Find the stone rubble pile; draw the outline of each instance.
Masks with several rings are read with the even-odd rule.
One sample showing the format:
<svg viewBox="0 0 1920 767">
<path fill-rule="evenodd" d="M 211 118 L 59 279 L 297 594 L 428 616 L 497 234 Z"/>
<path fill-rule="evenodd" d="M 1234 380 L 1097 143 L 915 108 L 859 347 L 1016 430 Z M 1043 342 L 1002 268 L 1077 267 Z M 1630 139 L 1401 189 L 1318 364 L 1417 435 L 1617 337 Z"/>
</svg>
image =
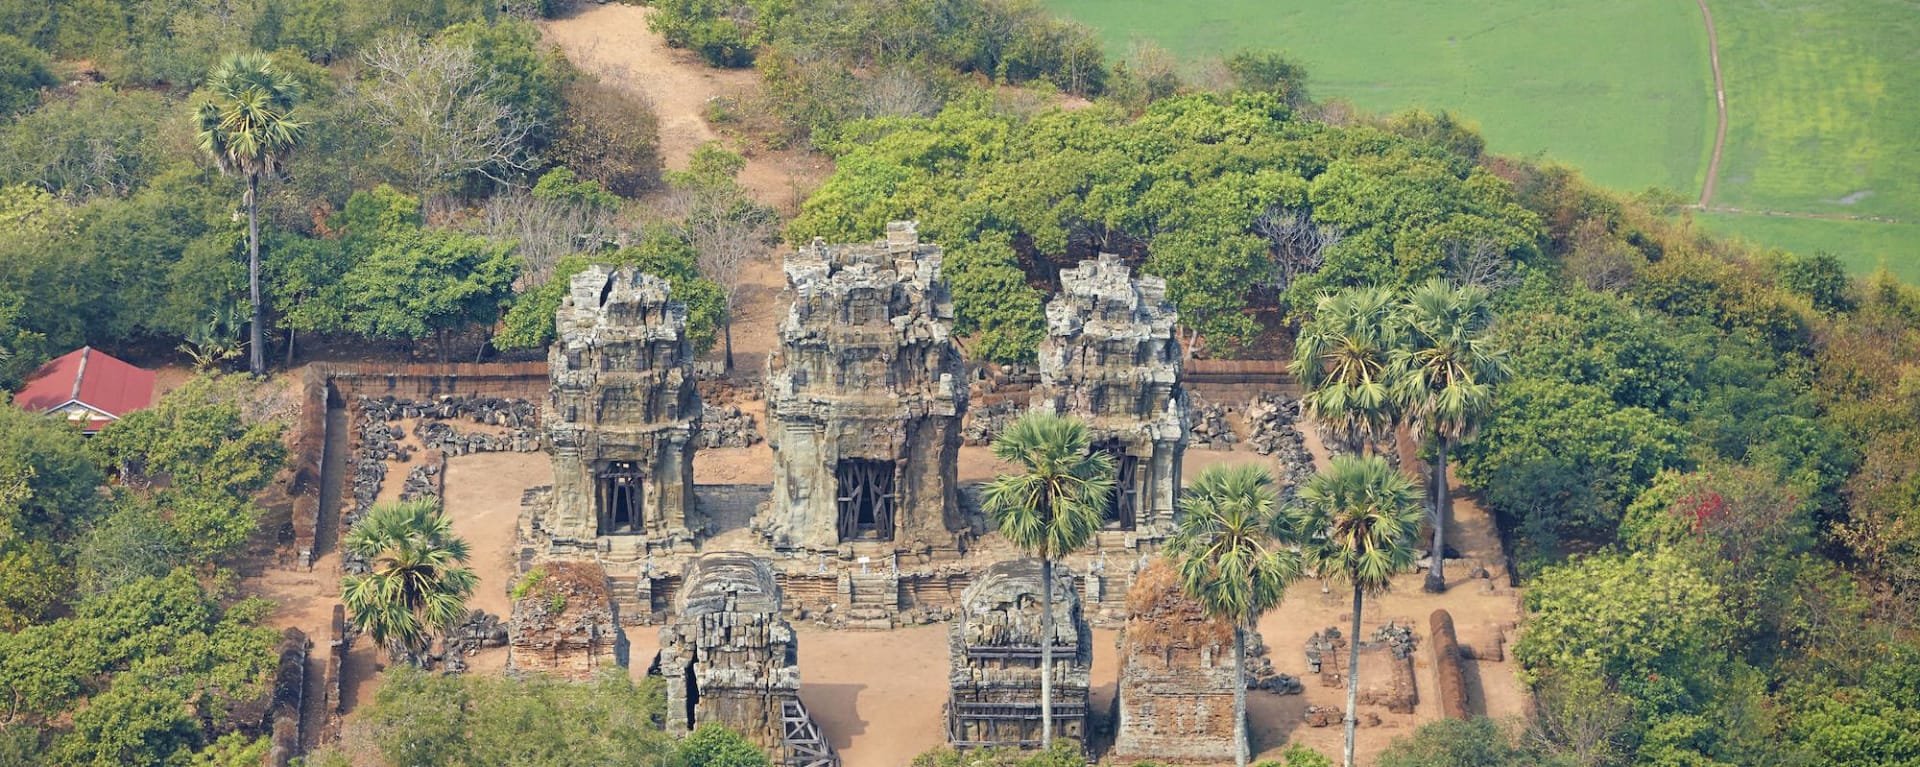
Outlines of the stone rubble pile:
<svg viewBox="0 0 1920 767">
<path fill-rule="evenodd" d="M 1245 425 L 1249 433 L 1247 443 L 1260 455 L 1276 455 L 1281 465 L 1279 480 L 1282 488 L 1283 501 L 1291 497 L 1293 490 L 1314 473 L 1312 457 L 1305 444 L 1304 434 L 1300 431 L 1301 407 L 1299 400 L 1283 394 L 1262 394 L 1254 398 L 1244 410 Z"/>
<path fill-rule="evenodd" d="M 482 432 L 463 432 L 445 421 L 429 420 L 420 422 L 416 431 L 422 443 L 427 449 L 438 450 L 450 457 L 478 453 L 501 452 L 527 453 L 540 451 L 542 447 L 540 431 L 530 428 L 512 428 L 505 436 Z"/>
<path fill-rule="evenodd" d="M 1396 659 L 1404 659 L 1410 657 L 1415 645 L 1415 637 L 1411 627 L 1399 625 L 1391 621 L 1375 631 L 1372 636 L 1372 645 L 1384 645 Z"/>
<path fill-rule="evenodd" d="M 357 404 L 367 419 L 389 421 L 407 419 L 450 420 L 462 419 L 481 424 L 514 428 L 536 428 L 539 424 L 537 406 L 526 399 L 444 395 L 430 401 L 423 401 L 387 396 L 376 398 L 361 396 Z"/>
<path fill-rule="evenodd" d="M 697 447 L 740 448 L 750 447 L 764 440 L 753 417 L 734 405 L 704 405 L 699 432 L 696 437 Z"/>
<path fill-rule="evenodd" d="M 441 487 L 439 477 L 442 467 L 439 463 L 427 462 L 412 468 L 405 480 L 399 496 L 401 500 L 432 499 L 438 500 L 441 495 Z"/>
<path fill-rule="evenodd" d="M 1234 431 L 1226 418 L 1232 409 L 1222 404 L 1203 401 L 1196 395 L 1189 394 L 1190 415 L 1193 421 L 1189 431 L 1189 446 L 1194 448 L 1220 450 L 1232 450 L 1242 439 Z"/>
<path fill-rule="evenodd" d="M 465 659 L 482 649 L 506 647 L 509 637 L 506 625 L 498 616 L 476 609 L 469 612 L 467 618 L 444 637 L 440 658 L 441 666 L 448 673 L 463 672 L 467 666 Z"/>
<path fill-rule="evenodd" d="M 1009 401 L 969 410 L 962 425 L 962 441 L 965 446 L 987 446 L 1026 411 L 1024 403 Z"/>
</svg>

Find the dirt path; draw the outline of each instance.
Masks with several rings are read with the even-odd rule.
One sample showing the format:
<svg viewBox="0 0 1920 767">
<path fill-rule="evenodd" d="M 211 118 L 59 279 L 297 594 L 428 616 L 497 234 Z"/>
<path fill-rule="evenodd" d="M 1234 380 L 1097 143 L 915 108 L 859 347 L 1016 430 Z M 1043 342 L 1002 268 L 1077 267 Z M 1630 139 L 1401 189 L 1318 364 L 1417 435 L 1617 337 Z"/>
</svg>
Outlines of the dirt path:
<svg viewBox="0 0 1920 767">
<path fill-rule="evenodd" d="M 570 17 L 540 23 L 546 39 L 558 46 L 575 66 L 648 101 L 658 118 L 662 157 L 668 169 L 684 169 L 693 151 L 706 142 L 727 139 L 706 120 L 709 105 L 715 98 L 731 98 L 743 103 L 753 100 L 760 85 L 755 71 L 710 68 L 688 52 L 669 48 L 662 37 L 646 27 L 655 8 L 620 4 L 593 5 Z M 739 179 L 761 201 L 791 214 L 832 167 L 825 159 L 802 152 L 766 152 L 736 145 L 749 159 Z"/>
<path fill-rule="evenodd" d="M 1717 178 L 1720 168 L 1728 125 L 1727 104 L 1720 60 L 1718 54 L 1717 31 L 1711 11 L 1706 0 L 1695 0 L 1703 16 L 1708 39 L 1711 68 L 1713 73 L 1717 112 L 1717 128 L 1709 166 L 1697 207 L 1704 209 L 1710 207 L 1717 185 Z"/>
</svg>

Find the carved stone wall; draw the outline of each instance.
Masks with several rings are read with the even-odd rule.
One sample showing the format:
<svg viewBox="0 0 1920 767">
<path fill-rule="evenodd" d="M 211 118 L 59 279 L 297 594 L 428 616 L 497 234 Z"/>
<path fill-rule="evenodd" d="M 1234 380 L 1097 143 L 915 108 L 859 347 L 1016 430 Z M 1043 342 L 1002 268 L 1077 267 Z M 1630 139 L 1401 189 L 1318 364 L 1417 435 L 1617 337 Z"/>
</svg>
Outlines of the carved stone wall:
<svg viewBox="0 0 1920 767">
<path fill-rule="evenodd" d="M 893 223 L 883 241 L 862 245 L 811 244 L 786 257 L 785 269 L 792 306 L 778 328 L 779 341 L 767 364 L 768 437 L 775 454 L 773 499 L 756 525 L 776 550 L 831 550 L 843 544 L 870 539 L 895 552 L 958 548 L 966 523 L 956 504 L 955 477 L 961 418 L 967 406 L 962 360 L 949 335 L 953 314 L 948 287 L 941 274 L 942 252 L 938 246 L 920 243 L 911 223 Z M 860 503 L 879 504 L 864 511 L 848 509 Z"/>
<path fill-rule="evenodd" d="M 782 748 L 783 701 L 798 699 L 800 680 L 793 628 L 782 615 L 782 596 L 773 570 L 768 561 L 735 551 L 704 554 L 690 561 L 677 599 L 676 614 L 660 631 L 660 668 L 667 684 L 667 730 L 682 735 L 706 721 L 720 722 L 766 748 Z"/>
<path fill-rule="evenodd" d="M 1121 635 L 1120 668 L 1116 705 L 1118 713 L 1112 757 L 1123 764 L 1136 760 L 1217 763 L 1233 761 L 1233 697 L 1235 681 L 1231 627 L 1208 617 L 1195 601 L 1184 594 L 1171 567 L 1158 562 L 1141 572 L 1129 594 L 1130 616 Z"/>
<path fill-rule="evenodd" d="M 990 565 L 963 591 L 959 616 L 950 629 L 950 692 L 947 711 L 948 743 L 962 747 L 1002 745 L 1037 746 L 1042 738 L 1040 642 L 1049 640 L 1053 646 L 1053 711 L 1056 737 L 1072 738 L 1085 742 L 1091 662 L 1091 629 L 1084 619 L 1073 577 L 1064 566 L 1055 565 L 1052 595 L 1053 635 L 1044 639 L 1040 561 L 1025 558 Z"/>
<path fill-rule="evenodd" d="M 553 506 L 543 521 L 544 530 L 556 541 L 586 542 L 629 533 L 659 544 L 691 546 L 688 515 L 692 507 L 694 437 L 702 411 L 692 368 L 693 352 L 685 334 L 686 306 L 671 299 L 668 282 L 629 267 L 615 270 L 598 264 L 574 276 L 556 318 L 557 339 L 549 351 L 551 392 L 544 423 L 554 467 Z"/>
<path fill-rule="evenodd" d="M 1134 531 L 1130 542 L 1154 541 L 1172 534 L 1181 461 L 1189 430 L 1186 396 L 1180 385 L 1182 355 L 1175 329 L 1179 318 L 1166 298 L 1165 281 L 1155 277 L 1134 277 L 1116 255 L 1105 254 L 1060 273 L 1061 291 L 1046 307 L 1048 331 L 1039 348 L 1040 384 L 1034 388 L 1032 407 L 1036 411 L 1075 416 L 1088 423 L 1095 448 L 1112 452 L 1119 472 L 1107 527 Z"/>
</svg>

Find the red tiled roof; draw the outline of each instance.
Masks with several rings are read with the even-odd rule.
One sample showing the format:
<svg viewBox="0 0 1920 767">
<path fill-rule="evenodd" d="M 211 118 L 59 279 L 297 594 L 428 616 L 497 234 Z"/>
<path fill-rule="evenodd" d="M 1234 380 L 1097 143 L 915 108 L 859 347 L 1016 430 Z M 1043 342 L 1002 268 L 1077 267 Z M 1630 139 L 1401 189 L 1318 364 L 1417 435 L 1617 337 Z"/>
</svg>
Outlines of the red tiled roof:
<svg viewBox="0 0 1920 767">
<path fill-rule="evenodd" d="M 28 376 L 22 388 L 14 397 L 14 405 L 33 412 L 47 412 L 75 402 L 118 418 L 152 404 L 156 375 L 153 371 L 144 370 L 90 347 L 83 347 L 47 363 Z M 97 420 L 88 424 L 89 432 L 104 425 Z"/>
</svg>

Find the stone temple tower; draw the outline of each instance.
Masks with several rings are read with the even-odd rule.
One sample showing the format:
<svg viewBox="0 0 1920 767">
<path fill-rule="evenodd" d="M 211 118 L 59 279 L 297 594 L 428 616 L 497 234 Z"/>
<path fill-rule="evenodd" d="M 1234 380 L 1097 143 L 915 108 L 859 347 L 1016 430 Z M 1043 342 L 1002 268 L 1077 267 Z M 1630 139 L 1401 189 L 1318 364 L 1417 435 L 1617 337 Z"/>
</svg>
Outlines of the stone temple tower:
<svg viewBox="0 0 1920 767">
<path fill-rule="evenodd" d="M 1180 385 L 1182 356 L 1175 329 L 1178 316 L 1166 298 L 1164 281 L 1155 277 L 1134 278 L 1116 255 L 1103 254 L 1060 273 L 1061 291 L 1046 307 L 1048 331 L 1037 352 L 1041 381 L 1034 391 L 1032 410 L 1079 417 L 1089 425 L 1094 448 L 1112 454 L 1117 472 L 1115 490 L 1105 515 L 1108 530 L 1131 532 L 1123 538 L 1130 546 L 1163 538 L 1173 533 L 1176 493 L 1188 428 L 1186 396 Z"/>
<path fill-rule="evenodd" d="M 860 245 L 829 245 L 817 242 L 788 256 L 784 266 L 792 305 L 778 328 L 779 342 L 769 359 L 767 381 L 768 437 L 775 454 L 773 498 L 756 525 L 776 549 L 822 551 L 850 544 L 874 552 L 953 550 L 966 523 L 956 506 L 955 470 L 966 398 L 961 356 L 950 338 L 951 296 L 941 273 L 942 251 L 938 246 L 920 243 L 912 223 L 892 223 L 883 241 Z"/>
<path fill-rule="evenodd" d="M 668 282 L 629 267 L 617 269 L 596 265 L 574 276 L 556 318 L 557 339 L 549 350 L 551 392 L 544 421 L 554 468 L 553 506 L 541 523 L 555 543 L 637 553 L 653 548 L 691 545 L 688 515 L 693 503 L 692 480 L 693 441 L 701 408 L 692 369 L 692 350 L 685 333 L 686 306 L 671 299 Z"/>
</svg>

